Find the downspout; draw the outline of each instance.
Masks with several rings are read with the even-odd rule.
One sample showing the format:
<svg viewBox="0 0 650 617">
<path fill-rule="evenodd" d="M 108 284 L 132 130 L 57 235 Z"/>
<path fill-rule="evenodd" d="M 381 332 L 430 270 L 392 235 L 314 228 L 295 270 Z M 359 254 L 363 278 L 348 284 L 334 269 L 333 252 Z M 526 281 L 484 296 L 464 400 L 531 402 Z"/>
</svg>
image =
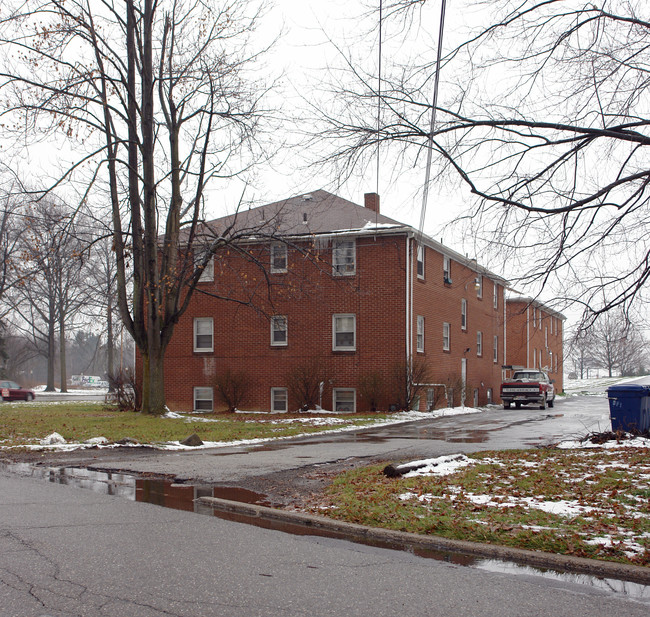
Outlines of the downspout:
<svg viewBox="0 0 650 617">
<path fill-rule="evenodd" d="M 407 236 L 406 249 L 406 325 L 406 361 L 410 363 L 410 355 L 411 341 L 410 337 L 411 327 L 412 297 L 412 275 L 411 271 L 412 267 L 411 260 L 411 243 L 414 236 L 410 232 Z"/>
<path fill-rule="evenodd" d="M 530 306 L 528 304 L 526 314 L 526 338 L 527 348 L 526 367 L 531 367 L 530 360 L 530 335 L 529 330 L 530 310 Z"/>
<path fill-rule="evenodd" d="M 502 287 L 503 291 L 503 356 L 502 365 L 508 365 L 507 348 L 507 331 L 506 322 L 507 318 L 506 303 L 506 294 L 505 286 Z M 503 378 L 503 372 L 502 375 Z"/>
</svg>

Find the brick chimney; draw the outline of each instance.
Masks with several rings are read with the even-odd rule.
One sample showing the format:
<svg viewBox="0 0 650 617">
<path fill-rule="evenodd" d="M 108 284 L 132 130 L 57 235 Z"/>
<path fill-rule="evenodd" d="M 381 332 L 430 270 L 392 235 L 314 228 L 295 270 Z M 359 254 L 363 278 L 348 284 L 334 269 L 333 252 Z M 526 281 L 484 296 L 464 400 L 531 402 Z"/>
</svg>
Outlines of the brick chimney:
<svg viewBox="0 0 650 617">
<path fill-rule="evenodd" d="M 364 193 L 364 203 L 365 207 L 379 214 L 380 212 L 380 196 L 376 193 Z"/>
</svg>

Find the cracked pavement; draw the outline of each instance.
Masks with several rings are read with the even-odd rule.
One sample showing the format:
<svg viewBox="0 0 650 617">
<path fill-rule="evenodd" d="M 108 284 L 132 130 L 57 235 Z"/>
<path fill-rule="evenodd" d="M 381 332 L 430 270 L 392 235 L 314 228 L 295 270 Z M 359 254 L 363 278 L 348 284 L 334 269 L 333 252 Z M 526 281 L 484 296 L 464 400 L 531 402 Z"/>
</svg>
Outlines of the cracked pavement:
<svg viewBox="0 0 650 617">
<path fill-rule="evenodd" d="M 533 576 L 514 576 L 418 557 L 408 553 L 364 546 L 341 540 L 287 534 L 214 518 L 121 499 L 81 489 L 0 473 L 0 617 L 152 617 L 271 616 L 295 617 L 429 615 L 525 617 L 533 615 L 635 617 L 647 616 L 650 599 L 634 600 L 591 587 Z"/>
</svg>

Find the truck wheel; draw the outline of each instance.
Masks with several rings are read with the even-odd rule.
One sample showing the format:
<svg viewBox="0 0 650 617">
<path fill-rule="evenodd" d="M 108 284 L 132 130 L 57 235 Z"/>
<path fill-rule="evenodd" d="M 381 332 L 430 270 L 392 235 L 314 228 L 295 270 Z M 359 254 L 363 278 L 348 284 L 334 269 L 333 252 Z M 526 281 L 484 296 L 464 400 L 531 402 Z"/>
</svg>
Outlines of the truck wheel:
<svg viewBox="0 0 650 617">
<path fill-rule="evenodd" d="M 545 394 L 540 405 L 540 410 L 545 410 L 547 407 L 547 403 L 546 396 Z"/>
<path fill-rule="evenodd" d="M 508 402 L 504 402 L 503 404 L 503 408 L 506 409 L 510 409 L 511 404 Z"/>
<path fill-rule="evenodd" d="M 520 402 L 516 402 L 515 405 L 516 409 L 520 409 L 521 408 L 521 404 Z"/>
<path fill-rule="evenodd" d="M 554 406 L 554 397 L 547 402 L 547 404 L 549 408 L 553 408 Z"/>
</svg>

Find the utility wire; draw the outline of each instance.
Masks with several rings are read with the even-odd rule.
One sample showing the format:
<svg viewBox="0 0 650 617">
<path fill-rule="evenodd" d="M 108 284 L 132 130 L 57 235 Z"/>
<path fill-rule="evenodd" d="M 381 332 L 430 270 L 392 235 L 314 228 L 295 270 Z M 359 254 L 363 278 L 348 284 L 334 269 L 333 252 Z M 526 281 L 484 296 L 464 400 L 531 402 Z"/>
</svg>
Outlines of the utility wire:
<svg viewBox="0 0 650 617">
<path fill-rule="evenodd" d="M 419 231 L 419 237 L 422 238 L 427 208 L 431 169 L 433 146 L 433 134 L 436 122 L 436 116 L 439 86 L 439 81 L 443 35 L 446 5 L 446 0 L 442 0 L 441 7 L 436 67 L 434 81 L 434 89 L 430 125 L 427 144 L 427 157 L 425 177 Z"/>
<path fill-rule="evenodd" d="M 378 52 L 378 86 L 377 109 L 377 127 L 376 134 L 377 138 L 376 153 L 376 194 L 379 195 L 380 169 L 380 141 L 381 119 L 382 95 L 382 37 L 383 15 L 383 0 L 379 0 L 379 29 Z M 375 224 L 377 224 L 378 216 L 377 209 L 375 209 Z"/>
</svg>

